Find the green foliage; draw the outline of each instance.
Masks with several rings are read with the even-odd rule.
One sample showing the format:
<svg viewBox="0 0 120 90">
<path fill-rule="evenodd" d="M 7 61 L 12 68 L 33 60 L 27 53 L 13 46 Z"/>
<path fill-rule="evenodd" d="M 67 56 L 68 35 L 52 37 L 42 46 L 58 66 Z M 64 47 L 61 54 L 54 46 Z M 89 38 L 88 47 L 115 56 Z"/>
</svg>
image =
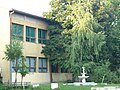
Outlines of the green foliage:
<svg viewBox="0 0 120 90">
<path fill-rule="evenodd" d="M 5 53 L 5 57 L 3 59 L 10 61 L 12 61 L 18 59 L 22 56 L 22 49 L 23 49 L 22 45 L 19 41 L 15 40 L 13 41 L 8 45 L 6 45 L 6 49 L 4 53 Z"/>
<path fill-rule="evenodd" d="M 22 43 L 18 40 L 14 40 L 8 45 L 6 45 L 6 49 L 4 53 L 5 53 L 5 57 L 3 59 L 10 61 L 16 62 L 15 63 L 15 69 L 14 69 L 16 74 L 15 81 L 15 85 L 17 81 L 17 73 L 19 69 L 19 61 L 22 55 L 23 55 L 22 48 L 23 50 Z"/>
<path fill-rule="evenodd" d="M 119 83 L 119 77 L 117 77 L 116 72 L 112 72 L 109 68 L 110 64 L 108 61 L 104 63 L 102 63 L 102 65 L 95 66 L 93 70 L 95 71 L 93 71 L 94 73 L 90 76 L 92 80 L 93 79 L 95 82 L 102 83 L 107 83 L 105 82 L 110 83 Z"/>
<path fill-rule="evenodd" d="M 61 35 L 64 35 L 64 38 L 63 39 L 67 39 L 65 37 L 67 37 L 69 34 L 71 39 L 70 44 L 66 43 L 65 40 L 61 40 L 64 41 L 63 44 L 64 46 L 65 44 L 65 53 L 63 54 L 67 55 L 67 60 L 63 60 L 68 64 L 66 64 L 68 68 L 75 70 L 75 68 L 80 68 L 86 60 L 94 60 L 94 56 L 98 54 L 101 49 L 102 45 L 106 42 L 104 42 L 105 37 L 103 32 L 95 32 L 94 33 L 95 29 L 101 28 L 99 24 L 95 21 L 93 16 L 91 12 L 90 12 L 92 8 L 91 5 L 92 2 L 88 2 L 85 0 L 85 2 L 75 1 L 68 1 L 70 0 L 64 1 L 55 1 L 53 0 L 51 3 L 51 9 L 52 13 L 50 12 L 45 16 L 56 21 L 61 22 L 61 24 L 64 29 L 64 31 L 60 33 L 64 33 Z M 59 7 L 55 7 L 58 5 L 59 3 Z M 53 16 L 50 17 L 51 13 Z M 60 39 L 57 39 L 58 41 L 62 39 Z M 91 52 L 93 52 L 92 56 L 91 53 Z M 58 57 L 57 60 L 58 62 Z M 56 32 L 58 32 L 57 30 Z M 87 6 L 89 7 L 86 7 Z M 87 9 L 84 9 L 85 8 Z M 61 60 L 62 62 L 62 59 Z"/>
<path fill-rule="evenodd" d="M 19 67 L 19 72 L 21 75 L 21 87 L 22 85 L 23 79 L 26 75 L 27 73 L 28 75 L 28 71 L 26 63 L 25 64 L 26 59 L 23 55 L 21 58 L 21 61 L 18 63 L 20 64 Z M 23 88 L 24 90 L 24 87 Z"/>
<path fill-rule="evenodd" d="M 57 64 L 58 62 L 61 67 L 63 65 L 61 61 L 62 60 L 66 59 L 65 58 L 65 52 L 64 54 L 65 50 L 64 41 L 64 37 L 61 33 L 63 29 L 58 25 L 57 24 L 52 26 L 51 26 L 47 29 L 49 29 L 49 40 L 47 40 L 46 45 L 47 46 L 43 46 L 43 50 L 42 53 L 44 53 L 46 57 L 50 59 L 51 61 L 55 61 L 53 62 L 51 63 Z"/>
<path fill-rule="evenodd" d="M 23 55 L 21 58 L 22 58 L 19 64 L 20 64 L 19 67 L 19 73 L 23 76 L 21 77 L 25 77 L 25 76 L 28 72 L 26 62 L 25 64 L 26 59 Z"/>
<path fill-rule="evenodd" d="M 112 80 L 116 82 L 113 77 L 117 77 L 116 75 L 120 76 L 120 56 L 119 58 L 120 50 L 120 2 L 119 0 L 113 1 L 115 0 L 52 0 L 50 3 L 51 7 L 50 11 L 44 14 L 45 17 L 54 21 L 58 22 L 60 27 L 56 26 L 56 24 L 53 25 L 54 28 L 50 29 L 49 35 L 50 39 L 49 38 L 48 42 L 44 48 L 43 52 L 48 58 L 61 66 L 65 66 L 67 68 L 76 75 L 75 76 L 79 75 L 80 73 L 80 68 L 84 65 L 89 66 L 87 67 L 88 73 L 94 74 L 94 73 L 98 74 L 102 73 L 100 77 L 101 78 L 105 75 L 101 72 L 105 70 L 106 72 L 111 74 L 111 81 L 109 80 L 104 80 L 107 82 L 111 82 Z M 108 59 L 110 63 L 109 67 L 104 67 L 104 61 Z M 92 69 L 93 67 L 94 66 L 98 69 L 96 70 Z M 96 79 L 100 83 L 101 79 Z M 111 72 L 111 70 L 116 71 L 115 73 Z M 99 66 L 102 64 L 103 68 Z"/>
<path fill-rule="evenodd" d="M 119 6 L 120 2 L 119 0 L 109 0 L 109 3 L 108 3 L 106 8 L 102 8 L 104 9 L 102 10 L 105 16 L 106 14 L 108 17 L 100 22 L 100 24 L 104 27 L 105 27 L 104 30 L 107 37 L 106 38 L 106 43 L 103 48 L 102 51 L 100 58 L 105 60 L 109 60 L 111 64 L 110 65 L 110 69 L 113 71 L 117 71 L 118 76 L 120 76 L 120 71 L 119 73 L 120 65 L 120 56 L 119 58 L 120 52 L 120 4 Z M 102 18 L 98 17 L 99 22 L 101 19 Z M 98 13 L 97 16 L 99 16 L 102 14 L 102 13 L 98 15 Z"/>
</svg>

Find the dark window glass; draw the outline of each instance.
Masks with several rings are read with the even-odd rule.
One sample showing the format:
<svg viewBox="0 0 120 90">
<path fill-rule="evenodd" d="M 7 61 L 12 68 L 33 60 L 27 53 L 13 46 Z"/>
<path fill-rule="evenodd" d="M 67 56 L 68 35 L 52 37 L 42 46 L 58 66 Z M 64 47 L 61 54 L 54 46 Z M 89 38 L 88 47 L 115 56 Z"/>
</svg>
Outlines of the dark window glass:
<svg viewBox="0 0 120 90">
<path fill-rule="evenodd" d="M 23 40 L 23 25 L 17 24 L 12 23 L 12 37 L 13 41 L 15 39 Z"/>
<path fill-rule="evenodd" d="M 54 64 L 51 65 L 52 69 L 53 74 L 54 73 L 58 73 L 58 65 L 52 65 Z"/>
<path fill-rule="evenodd" d="M 27 57 L 26 60 L 26 62 L 28 69 L 29 72 L 35 72 L 36 70 L 36 58 L 34 57 Z"/>
<path fill-rule="evenodd" d="M 26 41 L 29 42 L 35 42 L 35 28 L 26 26 Z"/>
<path fill-rule="evenodd" d="M 38 43 L 40 43 L 45 44 L 45 43 L 47 39 L 47 30 L 38 29 Z"/>
<path fill-rule="evenodd" d="M 16 62 L 14 61 L 12 61 L 12 72 L 15 72 L 16 66 Z"/>
<path fill-rule="evenodd" d="M 39 72 L 47 72 L 47 59 L 45 58 L 39 58 Z"/>
<path fill-rule="evenodd" d="M 11 62 L 12 72 L 14 72 L 16 71 L 16 60 L 14 60 Z M 20 61 L 22 59 L 20 58 L 17 60 Z M 19 71 L 19 70 L 18 69 L 18 71 Z"/>
</svg>

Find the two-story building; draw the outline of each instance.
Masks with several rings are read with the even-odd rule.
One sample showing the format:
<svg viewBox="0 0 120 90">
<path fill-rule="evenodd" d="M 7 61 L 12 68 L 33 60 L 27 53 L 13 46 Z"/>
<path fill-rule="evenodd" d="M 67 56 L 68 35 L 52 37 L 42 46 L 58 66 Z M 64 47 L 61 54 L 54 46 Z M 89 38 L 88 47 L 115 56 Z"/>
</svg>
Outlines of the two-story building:
<svg viewBox="0 0 120 90">
<path fill-rule="evenodd" d="M 23 53 L 26 58 L 26 62 L 28 69 L 29 73 L 25 76 L 24 80 L 25 82 L 38 83 L 49 83 L 50 81 L 50 71 L 49 60 L 42 54 L 41 53 L 42 49 L 42 45 L 43 47 L 45 42 L 48 38 L 48 32 L 47 28 L 50 23 L 46 18 L 41 17 L 27 13 L 12 9 L 13 10 L 10 10 L 6 8 L 0 7 L 0 45 L 0 67 L 2 70 L 1 75 L 2 73 L 3 78 L 3 82 L 7 82 L 11 81 L 14 82 L 15 80 L 15 74 L 12 63 L 8 61 L 2 59 L 4 56 L 5 46 L 6 44 L 10 44 L 11 40 L 17 37 L 18 38 L 23 42 Z M 64 73 L 52 73 L 52 77 L 53 81 L 62 81 L 71 80 L 72 78 L 72 74 Z M 18 76 L 17 78 L 19 83 L 21 80 L 21 76 L 18 72 Z"/>
</svg>

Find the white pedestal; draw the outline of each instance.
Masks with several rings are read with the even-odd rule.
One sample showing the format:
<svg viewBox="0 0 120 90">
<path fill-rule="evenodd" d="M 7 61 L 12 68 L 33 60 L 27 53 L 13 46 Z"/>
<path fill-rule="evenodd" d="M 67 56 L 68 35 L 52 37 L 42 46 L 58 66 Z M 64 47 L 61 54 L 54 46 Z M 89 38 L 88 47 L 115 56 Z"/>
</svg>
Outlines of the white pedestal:
<svg viewBox="0 0 120 90">
<path fill-rule="evenodd" d="M 58 83 L 51 83 L 51 89 L 53 90 L 58 88 Z"/>
</svg>

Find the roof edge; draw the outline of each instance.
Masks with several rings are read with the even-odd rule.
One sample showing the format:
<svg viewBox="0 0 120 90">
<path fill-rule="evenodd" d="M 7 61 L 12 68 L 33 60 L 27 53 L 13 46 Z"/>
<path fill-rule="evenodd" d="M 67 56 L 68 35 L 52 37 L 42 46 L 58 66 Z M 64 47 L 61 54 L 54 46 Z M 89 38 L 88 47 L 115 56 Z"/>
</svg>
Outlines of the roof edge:
<svg viewBox="0 0 120 90">
<path fill-rule="evenodd" d="M 35 15 L 28 13 L 18 10 L 14 9 L 11 9 L 10 12 L 13 11 L 15 12 L 13 13 L 18 13 L 19 14 L 28 16 L 34 18 L 39 19 L 45 21 L 49 23 L 51 21 L 49 19 Z"/>
</svg>

